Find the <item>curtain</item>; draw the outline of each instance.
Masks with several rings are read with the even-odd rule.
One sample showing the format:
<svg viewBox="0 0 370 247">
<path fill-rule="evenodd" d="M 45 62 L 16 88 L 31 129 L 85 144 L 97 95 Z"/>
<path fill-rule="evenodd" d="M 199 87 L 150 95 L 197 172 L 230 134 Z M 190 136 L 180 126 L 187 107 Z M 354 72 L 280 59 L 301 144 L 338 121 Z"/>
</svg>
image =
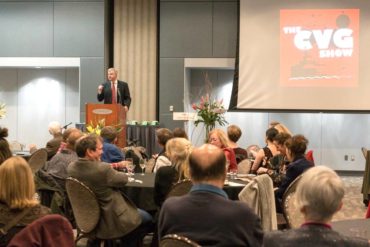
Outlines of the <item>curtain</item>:
<svg viewBox="0 0 370 247">
<path fill-rule="evenodd" d="M 118 71 L 118 79 L 128 82 L 132 99 L 132 103 L 129 112 L 126 119 L 139 121 L 150 120 L 155 120 L 156 116 L 156 76 L 157 50 L 157 0 L 116 0 L 114 3 L 114 66 Z"/>
</svg>

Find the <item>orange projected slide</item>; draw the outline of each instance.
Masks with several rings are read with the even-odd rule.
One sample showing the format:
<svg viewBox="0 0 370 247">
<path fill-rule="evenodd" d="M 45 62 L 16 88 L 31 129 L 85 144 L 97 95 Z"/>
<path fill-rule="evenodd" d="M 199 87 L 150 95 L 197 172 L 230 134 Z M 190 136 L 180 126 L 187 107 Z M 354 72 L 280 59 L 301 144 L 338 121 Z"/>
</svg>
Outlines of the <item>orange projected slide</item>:
<svg viewBox="0 0 370 247">
<path fill-rule="evenodd" d="M 280 10 L 280 82 L 281 86 L 295 87 L 358 87 L 359 74 L 359 9 L 308 9 L 302 10 L 288 9 Z"/>
</svg>

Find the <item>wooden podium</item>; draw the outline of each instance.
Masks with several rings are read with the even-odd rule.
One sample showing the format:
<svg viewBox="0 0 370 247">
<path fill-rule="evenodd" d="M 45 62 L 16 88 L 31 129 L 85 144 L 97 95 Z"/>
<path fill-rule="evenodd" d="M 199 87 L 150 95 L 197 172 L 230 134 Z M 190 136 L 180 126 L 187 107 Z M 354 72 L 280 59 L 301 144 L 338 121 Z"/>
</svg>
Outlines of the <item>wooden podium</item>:
<svg viewBox="0 0 370 247">
<path fill-rule="evenodd" d="M 118 146 L 122 148 L 126 146 L 126 113 L 123 106 L 120 104 L 100 104 L 86 103 L 86 125 L 91 124 L 95 126 L 103 119 L 105 119 L 105 126 L 118 126 L 116 125 L 122 126 L 122 131 L 118 133 Z"/>
</svg>

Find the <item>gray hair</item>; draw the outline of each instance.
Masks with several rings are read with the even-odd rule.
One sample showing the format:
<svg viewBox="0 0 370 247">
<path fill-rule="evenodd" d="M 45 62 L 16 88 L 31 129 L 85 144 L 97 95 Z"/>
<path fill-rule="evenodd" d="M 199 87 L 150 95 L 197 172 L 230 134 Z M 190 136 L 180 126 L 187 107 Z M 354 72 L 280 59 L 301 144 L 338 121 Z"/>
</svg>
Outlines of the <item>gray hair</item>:
<svg viewBox="0 0 370 247">
<path fill-rule="evenodd" d="M 344 195 L 344 184 L 336 172 L 329 168 L 324 166 L 318 166 L 308 169 L 303 175 L 297 186 L 296 195 L 296 201 L 300 209 L 304 208 L 304 212 L 307 220 L 319 222 L 325 222 L 330 221 L 335 212 L 339 211 Z"/>
<path fill-rule="evenodd" d="M 48 131 L 49 129 L 50 134 L 54 135 L 58 133 L 61 133 L 62 131 L 62 129 L 60 123 L 56 121 L 52 121 L 54 122 L 50 122 L 48 126 Z"/>
</svg>

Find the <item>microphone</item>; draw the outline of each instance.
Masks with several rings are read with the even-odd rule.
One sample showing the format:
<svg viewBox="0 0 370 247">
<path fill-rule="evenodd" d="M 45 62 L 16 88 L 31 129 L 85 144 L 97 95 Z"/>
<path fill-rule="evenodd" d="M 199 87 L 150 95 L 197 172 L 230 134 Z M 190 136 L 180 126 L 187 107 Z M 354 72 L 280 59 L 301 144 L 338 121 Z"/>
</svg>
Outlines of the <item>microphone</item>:
<svg viewBox="0 0 370 247">
<path fill-rule="evenodd" d="M 62 127 L 62 129 L 67 129 L 68 126 L 72 124 L 72 122 L 71 122 L 67 124 Z"/>
</svg>

